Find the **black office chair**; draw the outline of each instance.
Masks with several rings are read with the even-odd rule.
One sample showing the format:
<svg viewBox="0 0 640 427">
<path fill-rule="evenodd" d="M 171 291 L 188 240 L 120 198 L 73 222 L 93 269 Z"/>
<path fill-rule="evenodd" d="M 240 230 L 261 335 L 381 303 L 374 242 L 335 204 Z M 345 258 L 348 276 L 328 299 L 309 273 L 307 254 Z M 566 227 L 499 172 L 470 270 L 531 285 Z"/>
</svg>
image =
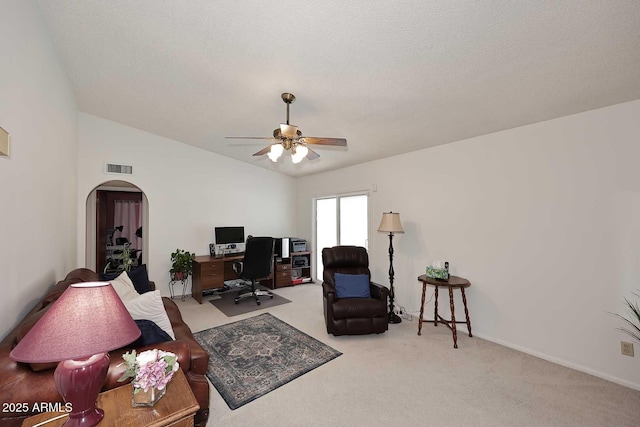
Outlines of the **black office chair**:
<svg viewBox="0 0 640 427">
<path fill-rule="evenodd" d="M 273 293 L 256 287 L 256 280 L 268 277 L 272 271 L 275 239 L 271 237 L 249 237 L 246 242 L 244 258 L 242 263 L 237 263 L 234 267 L 238 268 L 241 264 L 239 275 L 241 279 L 250 281 L 251 285 L 250 290 L 240 292 L 234 301 L 237 305 L 243 298 L 254 297 L 257 305 L 261 304 L 259 297 L 266 296 L 273 299 Z"/>
</svg>

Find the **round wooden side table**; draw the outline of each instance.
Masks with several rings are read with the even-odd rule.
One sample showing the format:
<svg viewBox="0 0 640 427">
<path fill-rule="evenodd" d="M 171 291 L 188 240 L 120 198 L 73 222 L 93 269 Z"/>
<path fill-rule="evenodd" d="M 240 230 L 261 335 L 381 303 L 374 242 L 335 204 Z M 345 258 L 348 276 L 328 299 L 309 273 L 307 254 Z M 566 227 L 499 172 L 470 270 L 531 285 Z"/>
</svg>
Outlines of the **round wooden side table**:
<svg viewBox="0 0 640 427">
<path fill-rule="evenodd" d="M 417 280 L 422 282 L 422 294 L 420 315 L 419 320 L 418 335 L 421 335 L 422 322 L 433 322 L 436 327 L 438 322 L 443 323 L 452 331 L 453 336 L 454 348 L 458 348 L 457 341 L 457 336 L 456 323 L 466 323 L 468 331 L 469 337 L 472 337 L 470 321 L 465 291 L 471 284 L 468 280 L 457 276 L 450 276 L 448 280 L 431 278 L 424 275 L 420 275 Z M 451 319 L 445 319 L 438 314 L 438 291 L 439 287 L 447 287 L 449 291 L 449 295 L 451 315 Z M 435 286 L 434 297 L 435 297 L 434 306 L 434 320 L 424 320 L 423 315 L 424 311 L 426 286 Z M 455 309 L 454 304 L 453 289 L 461 289 L 462 297 L 466 319 L 466 321 L 455 321 Z"/>
</svg>

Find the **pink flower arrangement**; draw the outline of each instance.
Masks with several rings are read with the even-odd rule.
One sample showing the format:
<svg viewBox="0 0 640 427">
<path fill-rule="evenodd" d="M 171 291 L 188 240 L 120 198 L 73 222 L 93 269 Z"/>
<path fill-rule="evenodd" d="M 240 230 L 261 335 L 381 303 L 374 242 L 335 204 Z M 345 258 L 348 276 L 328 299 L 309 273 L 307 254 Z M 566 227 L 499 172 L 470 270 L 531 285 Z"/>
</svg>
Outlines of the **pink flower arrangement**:
<svg viewBox="0 0 640 427">
<path fill-rule="evenodd" d="M 144 351 L 137 355 L 135 349 L 122 355 L 127 369 L 118 381 L 121 382 L 129 378 L 133 378 L 133 386 L 136 393 L 141 390 L 147 392 L 149 388 L 154 387 L 160 390 L 164 389 L 172 378 L 174 373 L 179 369 L 179 364 L 177 360 L 177 356 L 173 353 L 167 352 L 160 350 L 155 349 Z"/>
</svg>

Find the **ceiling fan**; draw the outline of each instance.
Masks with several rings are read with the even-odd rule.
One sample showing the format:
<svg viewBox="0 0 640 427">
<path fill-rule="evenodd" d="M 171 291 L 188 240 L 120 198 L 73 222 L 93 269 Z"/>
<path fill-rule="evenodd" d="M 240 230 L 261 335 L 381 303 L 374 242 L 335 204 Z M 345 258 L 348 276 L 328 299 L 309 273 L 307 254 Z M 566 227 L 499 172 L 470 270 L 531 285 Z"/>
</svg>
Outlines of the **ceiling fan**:
<svg viewBox="0 0 640 427">
<path fill-rule="evenodd" d="M 296 99 L 294 95 L 290 93 L 282 93 L 281 97 L 286 105 L 286 123 L 281 123 L 279 128 L 274 129 L 272 137 L 225 137 L 228 139 L 260 139 L 272 141 L 270 145 L 253 154 L 253 156 L 261 156 L 265 154 L 275 163 L 285 150 L 290 150 L 293 163 L 298 163 L 305 157 L 310 160 L 318 159 L 320 155 L 306 145 L 344 146 L 348 145 L 346 139 L 342 138 L 311 137 L 303 136 L 298 127 L 289 123 L 289 107 Z"/>
</svg>

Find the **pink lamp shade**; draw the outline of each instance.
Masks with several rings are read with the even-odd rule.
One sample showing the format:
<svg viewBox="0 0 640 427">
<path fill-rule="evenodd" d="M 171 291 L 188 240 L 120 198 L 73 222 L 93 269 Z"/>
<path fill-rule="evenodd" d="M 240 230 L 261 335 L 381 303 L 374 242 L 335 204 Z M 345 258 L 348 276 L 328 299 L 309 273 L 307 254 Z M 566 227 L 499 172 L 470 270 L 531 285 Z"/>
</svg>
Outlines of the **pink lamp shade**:
<svg viewBox="0 0 640 427">
<path fill-rule="evenodd" d="M 31 363 L 40 363 L 57 362 L 62 360 L 83 358 L 120 348 L 134 341 L 140 336 L 141 332 L 110 283 L 104 282 L 91 282 L 89 283 L 80 283 L 69 286 L 53 305 L 9 354 L 14 360 Z"/>
<path fill-rule="evenodd" d="M 110 283 L 102 282 L 71 284 L 11 352 L 10 357 L 17 361 L 32 363 L 45 363 L 62 361 L 55 370 L 54 377 L 58 391 L 67 403 L 71 403 L 71 412 L 65 426 L 95 426 L 103 417 L 103 411 L 95 406 L 98 395 L 106 376 L 109 364 L 108 352 L 122 347 L 134 341 L 140 336 L 141 332 Z"/>
</svg>

